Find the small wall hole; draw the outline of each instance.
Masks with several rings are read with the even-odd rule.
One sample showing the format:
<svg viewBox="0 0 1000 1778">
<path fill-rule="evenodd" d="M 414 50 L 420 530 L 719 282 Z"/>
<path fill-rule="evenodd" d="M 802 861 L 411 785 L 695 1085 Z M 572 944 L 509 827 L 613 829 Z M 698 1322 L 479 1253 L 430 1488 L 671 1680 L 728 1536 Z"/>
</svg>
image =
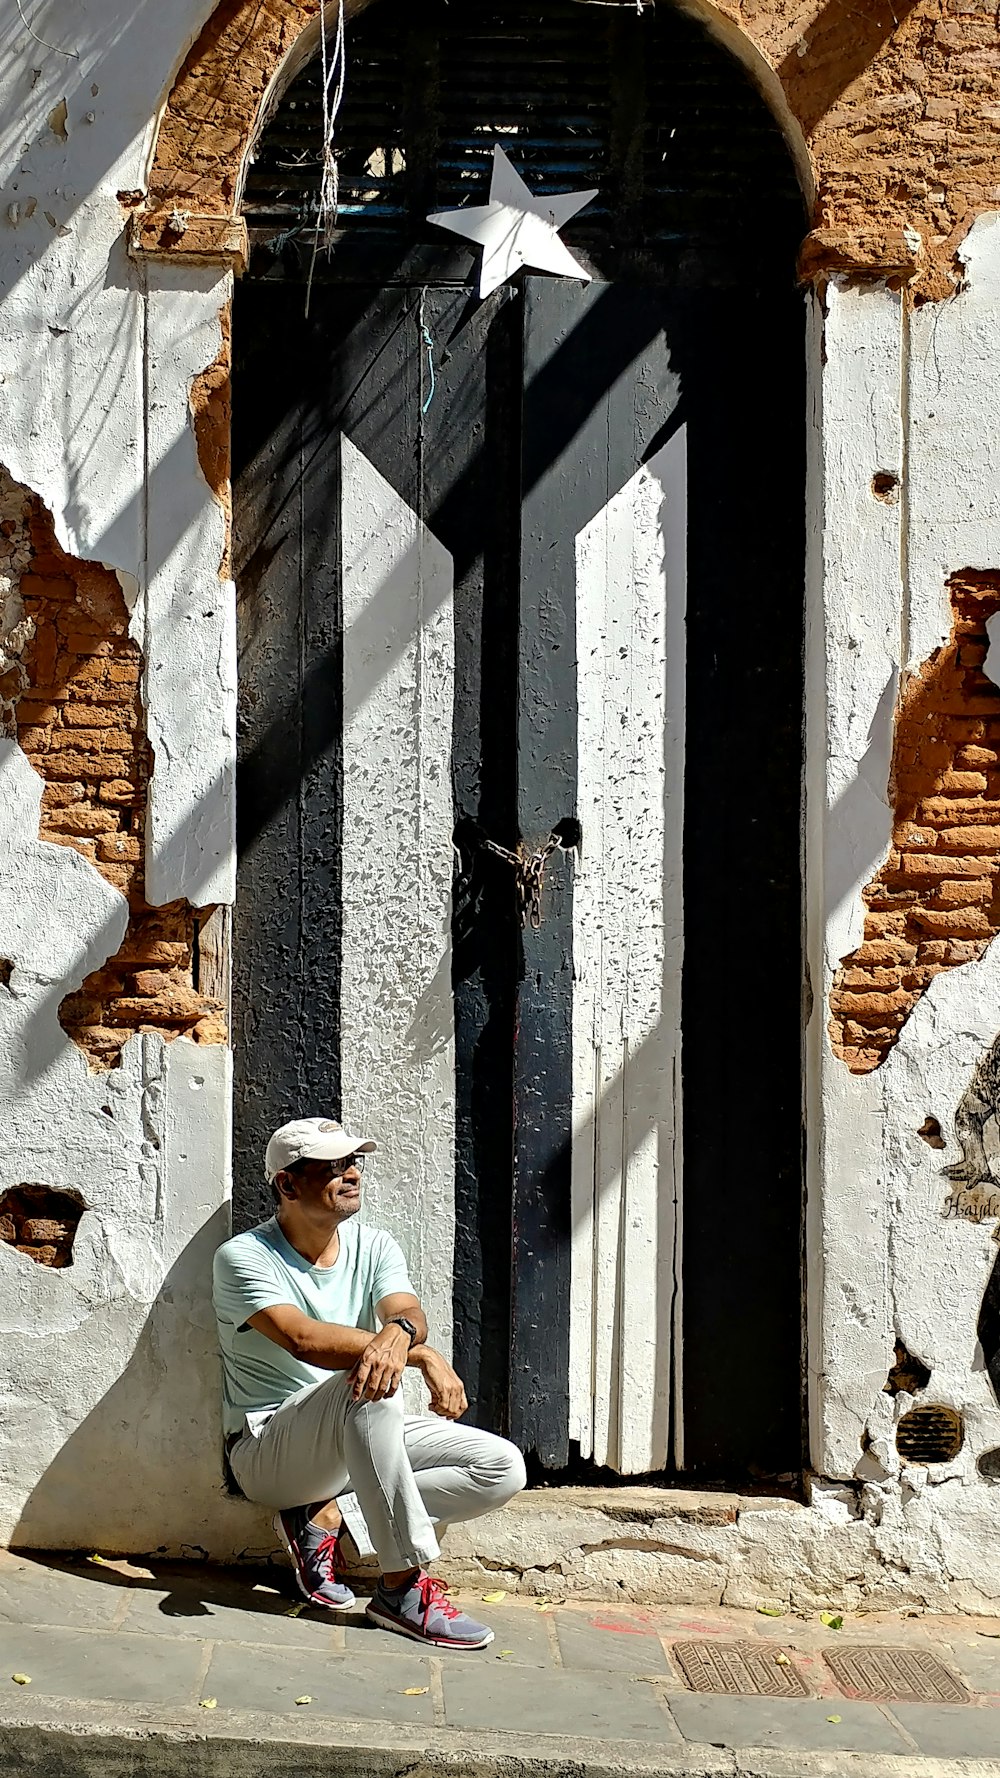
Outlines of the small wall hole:
<svg viewBox="0 0 1000 1778">
<path fill-rule="evenodd" d="M 900 485 L 899 478 L 895 473 L 887 471 L 878 471 L 872 476 L 871 487 L 873 495 L 882 502 L 888 504 L 894 504 L 898 501 Z"/>
<path fill-rule="evenodd" d="M 0 1196 L 0 1239 L 36 1263 L 55 1269 L 61 1269 L 73 1264 L 72 1253 L 77 1228 L 86 1205 L 78 1193 L 29 1182 L 12 1188 Z"/>
<path fill-rule="evenodd" d="M 931 1371 L 919 1358 L 912 1355 L 902 1343 L 897 1341 L 894 1348 L 895 1361 L 883 1390 L 893 1396 L 901 1392 L 915 1394 L 926 1388 L 931 1378 Z"/>
<path fill-rule="evenodd" d="M 981 1476 L 989 1480 L 1000 1480 L 1000 1447 L 995 1447 L 982 1453 L 977 1461 L 977 1469 Z"/>
<path fill-rule="evenodd" d="M 934 1116 L 928 1116 L 916 1132 L 929 1146 L 935 1149 L 943 1149 L 947 1146 L 946 1139 L 942 1136 L 940 1122 Z"/>
<path fill-rule="evenodd" d="M 581 846 L 583 833 L 582 825 L 576 817 L 567 817 L 559 821 L 552 830 L 553 837 L 557 840 L 560 848 L 568 851 L 577 849 Z"/>
</svg>

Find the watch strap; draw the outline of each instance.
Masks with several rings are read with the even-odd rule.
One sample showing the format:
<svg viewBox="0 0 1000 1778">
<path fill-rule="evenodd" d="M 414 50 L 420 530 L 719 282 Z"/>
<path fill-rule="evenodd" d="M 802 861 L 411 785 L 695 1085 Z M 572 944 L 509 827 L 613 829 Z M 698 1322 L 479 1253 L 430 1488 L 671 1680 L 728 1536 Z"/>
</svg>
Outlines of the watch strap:
<svg viewBox="0 0 1000 1778">
<path fill-rule="evenodd" d="M 416 1340 L 416 1328 L 412 1322 L 404 1316 L 400 1315 L 389 1317 L 389 1322 L 400 1326 L 407 1332 L 411 1349 Z"/>
</svg>

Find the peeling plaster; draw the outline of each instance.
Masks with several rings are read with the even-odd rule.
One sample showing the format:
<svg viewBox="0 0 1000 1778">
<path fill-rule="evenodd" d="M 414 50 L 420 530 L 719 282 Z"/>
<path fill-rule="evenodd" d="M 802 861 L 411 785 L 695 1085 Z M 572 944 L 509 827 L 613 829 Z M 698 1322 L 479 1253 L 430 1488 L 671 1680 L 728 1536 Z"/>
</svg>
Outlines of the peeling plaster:
<svg viewBox="0 0 1000 1778">
<path fill-rule="evenodd" d="M 900 294 L 834 279 L 812 308 L 809 669 L 810 968 L 817 1005 L 810 1036 L 810 1365 L 816 1482 L 808 1509 L 774 1504 L 722 1525 L 649 1524 L 635 1549 L 613 1516 L 596 1528 L 592 1510 L 544 1536 L 513 1512 L 462 1531 L 472 1563 L 503 1565 L 530 1589 L 558 1562 L 572 1591 L 626 1587 L 641 1596 L 697 1599 L 707 1584 L 730 1604 L 754 1604 L 763 1592 L 806 1608 L 829 1600 L 1000 1608 L 994 1489 L 977 1474 L 975 1458 L 1000 1443 L 1000 1416 L 976 1342 L 977 1313 L 996 1250 L 987 1226 L 942 1216 L 942 1166 L 958 1163 L 953 1117 L 979 1060 L 996 1038 L 1000 985 L 996 951 L 934 980 L 878 1074 L 853 1080 L 828 1052 L 821 1033 L 831 972 L 861 936 L 860 889 L 886 857 L 891 825 L 887 786 L 891 717 L 899 675 L 929 656 L 948 633 L 947 578 L 963 566 L 1000 567 L 1000 481 L 994 407 L 1000 376 L 1000 217 L 979 218 L 961 250 L 967 282 L 960 296 L 907 314 Z M 0 1534 L 45 1547 L 105 1546 L 203 1548 L 220 1557 L 271 1545 L 262 1516 L 224 1494 L 218 1457 L 218 1380 L 207 1278 L 211 1251 L 228 1230 L 229 1054 L 141 1036 L 113 1076 L 94 1077 L 58 1025 L 57 1001 L 121 943 L 126 906 L 81 857 L 37 839 L 40 783 L 13 742 L 0 743 L 0 955 L 13 965 L 0 997 L 0 1092 L 7 1145 L 20 1171 L 85 1196 L 72 1267 L 58 1277 L 0 1248 L 1 1405 L 11 1460 L 0 1477 Z M 205 0 L 137 0 L 112 35 L 97 0 L 78 0 L 62 32 L 77 58 L 11 54 L 0 71 L 0 390 L 0 460 L 53 511 L 62 547 L 118 574 L 147 663 L 145 701 L 156 760 L 148 839 L 150 896 L 200 903 L 231 900 L 235 650 L 232 584 L 219 579 L 226 521 L 199 467 L 188 397 L 218 356 L 230 278 L 209 268 L 133 264 L 124 252 L 122 193 L 141 195 L 163 92 L 211 10 Z M 899 1403 L 883 1393 L 897 1338 L 927 1359 L 935 1392 L 964 1414 L 966 1447 L 939 1475 L 897 1465 L 892 1435 Z M 135 1459 L 119 1471 L 113 1499 L 101 1479 L 124 1434 Z M 933 1114 L 948 1148 L 932 1150 L 918 1132 Z M 898 477 L 899 498 L 881 498 L 874 476 Z M 20 622 L 15 594 L 4 619 L 7 633 Z"/>
<path fill-rule="evenodd" d="M 211 1250 L 228 1233 L 230 1082 L 228 1052 L 144 1035 L 128 1043 L 115 1074 L 96 1077 L 58 1024 L 58 1002 L 121 944 L 128 912 L 124 899 L 74 850 L 38 840 L 40 781 L 13 742 L 0 742 L 0 954 L 14 964 L 0 998 L 0 1110 L 5 1136 L 0 1192 L 28 1177 L 81 1192 L 86 1201 L 70 1268 L 55 1274 L 0 1245 L 0 1406 L 6 1454 L 0 1484 L 0 1537 L 43 1546 L 196 1544 L 229 1554 L 267 1538 L 250 1509 L 224 1494 L 220 1471 L 217 1360 L 208 1304 Z M 106 7 L 84 0 L 48 23 L 48 35 L 78 52 L 71 61 L 22 42 L 16 26 L 0 74 L 0 461 L 53 512 L 58 540 L 71 556 L 103 563 L 117 574 L 131 612 L 131 632 L 150 661 L 144 693 L 157 748 L 155 830 L 159 895 L 200 902 L 231 897 L 231 774 L 234 659 L 232 589 L 218 580 L 225 525 L 199 470 L 187 397 L 192 379 L 215 358 L 228 281 L 207 273 L 189 292 L 149 289 L 125 250 L 120 191 L 140 190 L 164 86 L 206 18 L 206 0 L 137 0 L 109 31 Z M 134 1455 L 109 1491 L 104 1479 L 124 1440 Z M 204 659 L 221 664 L 195 698 Z M 15 601 L 3 614 L 6 640 L 18 622 Z"/>
</svg>

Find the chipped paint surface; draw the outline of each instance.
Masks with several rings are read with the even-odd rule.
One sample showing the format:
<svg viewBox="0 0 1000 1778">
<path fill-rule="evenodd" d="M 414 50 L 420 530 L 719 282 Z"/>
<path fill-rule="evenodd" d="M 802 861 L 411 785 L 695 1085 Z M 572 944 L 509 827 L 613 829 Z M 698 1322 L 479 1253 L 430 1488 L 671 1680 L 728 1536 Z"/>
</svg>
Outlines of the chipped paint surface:
<svg viewBox="0 0 1000 1778">
<path fill-rule="evenodd" d="M 975 1342 L 980 1306 L 996 1251 L 989 1222 L 943 1214 L 949 1169 L 963 1164 L 956 1115 L 997 1035 L 1000 975 L 997 947 L 932 979 L 879 1069 L 853 1078 L 827 1045 L 824 1014 L 834 971 L 863 938 L 863 888 L 884 864 L 892 832 L 889 768 L 898 682 L 948 641 L 948 580 L 963 569 L 1000 571 L 1000 503 L 994 395 L 1000 376 L 1000 219 L 985 215 L 963 241 L 967 287 L 952 301 L 909 312 L 896 291 L 832 283 L 813 311 L 808 832 L 810 963 L 816 1009 L 810 1031 L 810 1370 L 815 1483 L 809 1507 L 735 1511 L 730 1519 L 622 1525 L 609 1509 L 533 1503 L 456 1536 L 454 1558 L 501 1569 L 510 1587 L 544 1591 L 558 1563 L 568 1590 L 624 1588 L 639 1597 L 754 1603 L 762 1593 L 801 1604 L 869 1600 L 1000 1608 L 992 1487 L 978 1476 L 976 1458 L 1000 1444 L 1000 1412 Z M 144 670 L 142 693 L 154 763 L 146 841 L 151 901 L 230 902 L 233 893 L 232 784 L 235 653 L 218 440 L 196 437 L 191 399 L 222 361 L 230 276 L 220 263 L 130 261 L 123 229 L 143 196 L 156 119 L 172 77 L 212 11 L 206 0 L 138 0 L 112 33 L 98 0 L 48 6 L 44 29 L 71 57 L 17 38 L 0 74 L 1 463 L 51 511 L 62 548 L 117 575 Z M 259 1515 L 224 1494 L 218 1455 L 217 1370 L 208 1287 L 209 1257 L 228 1227 L 229 1056 L 224 1046 L 132 1036 L 114 1073 L 96 1076 L 58 1021 L 59 1004 L 122 945 L 128 914 L 123 896 L 80 851 L 38 838 L 43 782 L 13 738 L 0 741 L 0 1092 L 7 1145 L 0 1193 L 33 1179 L 84 1198 L 71 1267 L 49 1269 L 0 1241 L 0 1389 L 9 1457 L 0 1480 L 0 1536 L 39 1546 L 204 1549 L 221 1558 L 271 1541 Z M 894 1428 L 916 1400 L 952 1406 L 962 1417 L 964 1444 L 953 1462 L 928 1468 L 899 1462 Z M 28 623 L 18 585 L 24 565 L 0 545 L 0 694 L 15 702 Z M 884 1391 L 899 1342 L 932 1373 L 920 1395 Z M 774 7 L 773 60 L 798 55 L 804 12 Z M 929 280 L 936 292 L 965 221 L 944 210 Z M 934 53 L 983 57 L 944 20 Z M 919 69 L 930 7 L 920 6 L 906 35 Z M 110 1493 L 103 1480 L 125 1429 L 131 1455 Z M 927 112 L 920 141 L 933 144 L 950 119 Z M 940 1124 L 944 1149 L 920 1135 L 930 1118 Z M 830 128 L 856 136 L 848 105 Z M 916 193 L 923 226 L 934 194 Z M 867 83 L 866 104 L 891 97 Z"/>
<path fill-rule="evenodd" d="M 59 544 L 74 559 L 110 567 L 129 607 L 132 644 L 146 659 L 143 695 L 155 757 L 151 807 L 157 900 L 231 900 L 232 587 L 220 578 L 226 524 L 200 469 L 189 409 L 190 382 L 219 355 L 226 274 L 149 290 L 125 251 L 122 194 L 141 189 L 162 88 L 209 9 L 188 0 L 168 9 L 142 0 L 110 31 L 104 5 L 48 8 L 43 35 L 73 55 L 46 50 L 13 24 L 0 82 L 0 390 L 0 460 L 10 477 L 0 492 L 0 669 L 9 720 L 22 684 L 21 658 L 31 637 L 18 586 L 26 564 L 8 546 L 28 489 L 51 511 Z M 0 1379 L 5 1455 L 0 1491 L 0 1536 L 37 1544 L 203 1545 L 231 1551 L 253 1541 L 257 1521 L 223 1493 L 219 1466 L 214 1331 L 208 1306 L 210 1252 L 228 1228 L 229 1055 L 227 1049 L 132 1036 L 113 1074 L 95 1074 L 59 1021 L 59 1006 L 123 944 L 129 910 L 124 896 L 80 850 L 39 838 L 43 782 L 13 738 L 0 741 L 0 957 L 0 1110 L 5 1136 L 0 1195 L 26 1179 L 80 1194 L 85 1203 L 70 1266 L 52 1270 L 0 1241 Z M 128 1467 L 118 1464 L 124 1438 L 136 1455 Z M 116 1488 L 103 1479 L 115 1459 Z"/>
<path fill-rule="evenodd" d="M 814 1186 L 824 1197 L 811 1219 L 812 1447 L 818 1472 L 860 1484 L 862 1509 L 912 1539 L 908 1560 L 938 1577 L 952 1573 L 957 1590 L 983 1583 L 996 1596 L 989 1539 L 995 1500 L 975 1463 L 1000 1442 L 1000 1412 L 977 1341 L 979 1311 L 996 1252 L 988 1219 L 945 1214 L 950 1184 L 966 1158 L 969 1085 L 997 1037 L 1000 967 L 995 943 L 931 978 L 880 1066 L 872 1074 L 851 1076 L 825 1041 L 826 999 L 839 964 L 860 942 L 864 886 L 884 865 L 891 827 L 888 770 L 862 787 L 862 754 L 855 777 L 831 800 L 830 826 L 846 824 L 846 852 L 857 861 L 857 877 L 844 895 L 828 847 L 826 862 L 827 952 L 814 1021 L 810 1139 Z M 969 564 L 987 576 L 1000 564 L 1000 504 L 996 494 L 994 393 L 1000 371 L 1000 229 L 997 217 L 978 221 L 967 242 L 969 287 L 949 305 L 902 318 L 897 364 L 905 400 L 899 404 L 903 469 L 900 550 L 885 549 L 883 592 L 866 603 L 884 641 L 882 663 L 862 661 L 851 640 L 857 591 L 837 574 L 825 576 L 827 718 L 832 731 L 852 718 L 860 727 L 886 669 L 914 673 L 947 644 L 952 622 L 948 588 Z M 846 292 L 835 294 L 828 327 L 854 311 L 833 352 L 828 328 L 823 420 L 829 419 L 828 390 L 842 404 L 865 393 L 876 300 Z M 872 530 L 862 493 L 879 463 L 873 441 L 861 430 L 856 436 L 857 463 L 846 476 L 835 453 L 823 481 L 826 562 L 838 534 L 859 548 L 859 522 Z M 899 1463 L 894 1428 L 914 1403 L 951 1406 L 963 1417 L 964 1445 L 954 1461 L 930 1466 Z M 932 1374 L 918 1395 L 884 1393 L 896 1341 L 918 1357 Z M 813 895 L 824 885 L 815 849 L 811 861 Z M 943 1147 L 926 1139 L 938 1125 Z M 817 636 L 812 671 L 820 668 Z"/>
</svg>

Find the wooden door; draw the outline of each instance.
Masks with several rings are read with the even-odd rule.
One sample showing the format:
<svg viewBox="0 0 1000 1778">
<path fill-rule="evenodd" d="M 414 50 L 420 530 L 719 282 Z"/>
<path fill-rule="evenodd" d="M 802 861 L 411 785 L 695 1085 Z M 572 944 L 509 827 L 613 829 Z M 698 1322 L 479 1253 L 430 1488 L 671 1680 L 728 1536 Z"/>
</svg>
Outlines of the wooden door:
<svg viewBox="0 0 1000 1778">
<path fill-rule="evenodd" d="M 767 479 L 791 457 L 787 421 L 766 411 L 766 354 L 747 360 L 726 328 L 728 297 L 530 278 L 479 303 L 465 286 L 421 277 L 386 286 L 318 280 L 306 323 L 300 282 L 249 281 L 237 292 L 237 515 L 241 666 L 239 801 L 240 890 L 234 930 L 238 1204 L 242 1222 L 269 1211 L 258 1160 L 268 1130 L 297 1111 L 340 1110 L 384 1144 L 366 1179 L 366 1213 L 402 1239 L 440 1341 L 452 1343 L 479 1423 L 505 1430 L 551 1474 L 587 1463 L 629 1474 L 793 1469 L 799 1439 L 798 1204 L 794 1128 L 798 1006 L 787 992 L 779 1045 L 736 1049 L 711 1011 L 736 901 L 724 874 L 738 852 L 741 888 L 793 950 L 766 968 L 774 1004 L 796 981 L 796 634 L 777 647 L 767 634 L 774 557 L 751 523 Z M 737 1148 L 758 1096 L 768 1092 L 783 1144 L 773 1169 Z M 752 1281 L 754 1353 L 735 1400 L 721 1367 L 747 1346 L 746 1282 Z M 759 344 L 778 340 L 785 315 L 749 305 Z M 525 859 L 545 853 L 538 901 L 525 891 Z M 764 761 L 777 789 L 762 807 L 750 777 Z M 737 792 L 719 801 L 720 759 L 727 759 Z"/>
</svg>

